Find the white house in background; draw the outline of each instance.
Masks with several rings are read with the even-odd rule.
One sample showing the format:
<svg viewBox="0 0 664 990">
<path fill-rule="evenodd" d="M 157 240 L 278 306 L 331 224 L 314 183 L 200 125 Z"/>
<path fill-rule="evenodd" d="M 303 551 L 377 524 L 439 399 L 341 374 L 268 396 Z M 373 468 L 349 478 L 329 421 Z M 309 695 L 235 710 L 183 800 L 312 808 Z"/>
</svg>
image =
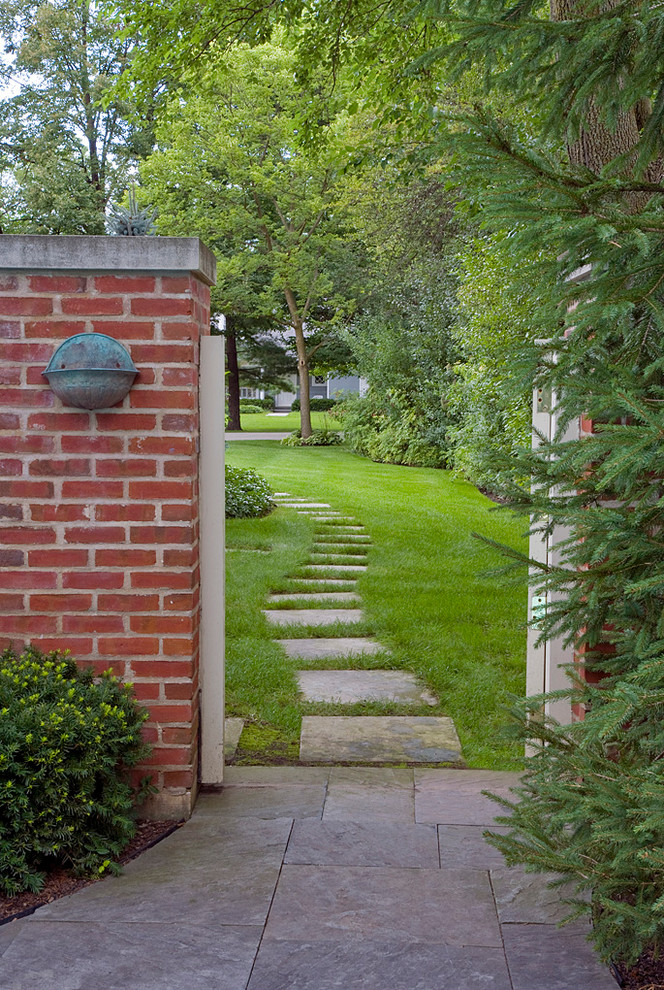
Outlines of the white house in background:
<svg viewBox="0 0 664 990">
<path fill-rule="evenodd" d="M 356 376 L 346 376 L 337 377 L 331 376 L 310 376 L 310 398 L 328 398 L 332 399 L 339 398 L 346 394 L 365 394 L 368 386 L 366 380 Z M 275 397 L 275 409 L 281 411 L 290 410 L 293 402 L 300 397 L 300 391 L 296 376 L 292 376 L 293 391 L 277 393 Z"/>
</svg>

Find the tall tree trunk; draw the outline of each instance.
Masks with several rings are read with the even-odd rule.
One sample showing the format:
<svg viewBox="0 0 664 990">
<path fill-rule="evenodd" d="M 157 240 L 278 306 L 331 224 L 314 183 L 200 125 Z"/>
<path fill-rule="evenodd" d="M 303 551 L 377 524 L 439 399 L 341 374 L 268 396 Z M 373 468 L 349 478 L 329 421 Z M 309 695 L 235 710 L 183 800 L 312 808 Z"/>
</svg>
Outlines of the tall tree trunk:
<svg viewBox="0 0 664 990">
<path fill-rule="evenodd" d="M 229 431 L 241 431 L 240 408 L 240 391 L 239 372 L 237 352 L 237 342 L 235 333 L 228 329 L 231 319 L 227 316 L 226 348 L 228 377 L 228 415 L 229 419 L 227 429 Z"/>
<path fill-rule="evenodd" d="M 310 382 L 309 365 L 302 321 L 296 319 L 293 323 L 295 332 L 298 363 L 298 373 L 300 392 L 300 408 L 301 436 L 305 439 L 311 436 L 312 432 L 310 408 Z"/>
</svg>

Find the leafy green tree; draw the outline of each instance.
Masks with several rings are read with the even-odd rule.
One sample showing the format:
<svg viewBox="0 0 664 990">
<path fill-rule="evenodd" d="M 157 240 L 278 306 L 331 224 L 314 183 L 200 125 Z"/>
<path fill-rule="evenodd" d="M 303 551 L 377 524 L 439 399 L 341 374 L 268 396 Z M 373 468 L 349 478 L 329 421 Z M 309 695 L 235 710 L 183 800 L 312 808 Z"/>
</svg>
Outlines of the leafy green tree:
<svg viewBox="0 0 664 990">
<path fill-rule="evenodd" d="M 128 69 L 135 42 L 117 37 L 117 25 L 102 15 L 91 0 L 5 0 L 0 6 L 0 28 L 8 61 L 6 71 L 9 95 L 2 100 L 0 119 L 0 180 L 3 230 L 42 233 L 103 233 L 105 209 L 110 198 L 123 189 L 133 162 L 151 143 L 149 119 L 138 122 L 130 99 L 109 98 L 110 87 Z"/>
<path fill-rule="evenodd" d="M 173 100 L 168 117 L 158 131 L 159 147 L 142 168 L 143 182 L 160 211 L 158 226 L 164 232 L 199 232 L 218 252 L 218 277 L 216 297 L 221 312 L 269 320 L 292 334 L 297 355 L 303 437 L 310 435 L 309 380 L 312 359 L 354 303 L 347 284 L 340 289 L 339 270 L 350 271 L 343 259 L 353 249 L 353 229 L 343 209 L 341 170 L 349 158 L 347 142 L 353 137 L 346 114 L 317 101 L 328 140 L 319 150 L 302 145 L 299 133 L 300 114 L 308 110 L 312 97 L 302 93 L 295 80 L 295 52 L 275 42 L 252 49 L 240 45 L 216 59 L 211 57 L 206 67 L 189 80 L 187 92 Z"/>
</svg>

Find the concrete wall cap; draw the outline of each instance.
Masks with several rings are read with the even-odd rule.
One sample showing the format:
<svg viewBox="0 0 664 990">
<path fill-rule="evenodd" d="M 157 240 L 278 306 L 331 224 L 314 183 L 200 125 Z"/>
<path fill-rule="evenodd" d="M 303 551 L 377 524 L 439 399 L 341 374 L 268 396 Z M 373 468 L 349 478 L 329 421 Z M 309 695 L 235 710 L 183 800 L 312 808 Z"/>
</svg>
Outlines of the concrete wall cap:
<svg viewBox="0 0 664 990">
<path fill-rule="evenodd" d="M 86 272 L 161 273 L 190 272 L 209 285 L 214 285 L 216 280 L 216 260 L 211 250 L 198 238 L 147 236 L 132 237 L 101 235 L 0 235 L 0 271 L 57 272 Z"/>
</svg>

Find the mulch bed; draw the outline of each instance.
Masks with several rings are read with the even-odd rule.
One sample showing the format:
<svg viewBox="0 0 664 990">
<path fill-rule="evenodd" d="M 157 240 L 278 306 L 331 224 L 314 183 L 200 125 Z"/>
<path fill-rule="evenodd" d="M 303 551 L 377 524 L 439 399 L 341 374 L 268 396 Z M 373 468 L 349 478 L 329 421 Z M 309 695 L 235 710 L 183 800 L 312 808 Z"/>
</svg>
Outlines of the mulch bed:
<svg viewBox="0 0 664 990">
<path fill-rule="evenodd" d="M 619 986 L 627 990 L 664 990 L 664 954 L 660 954 L 657 959 L 652 952 L 645 952 L 633 967 L 628 968 L 621 966 L 614 967 L 614 974 L 619 982 Z"/>
<path fill-rule="evenodd" d="M 106 877 L 77 877 L 65 869 L 58 869 L 48 873 L 43 889 L 37 893 L 26 892 L 9 897 L 0 896 L 0 924 L 33 913 L 36 908 L 68 895 L 93 883 L 103 882 Z M 138 820 L 135 836 L 127 846 L 118 861 L 123 865 L 135 858 L 180 827 L 184 823 L 171 820 L 152 821 Z"/>
</svg>

